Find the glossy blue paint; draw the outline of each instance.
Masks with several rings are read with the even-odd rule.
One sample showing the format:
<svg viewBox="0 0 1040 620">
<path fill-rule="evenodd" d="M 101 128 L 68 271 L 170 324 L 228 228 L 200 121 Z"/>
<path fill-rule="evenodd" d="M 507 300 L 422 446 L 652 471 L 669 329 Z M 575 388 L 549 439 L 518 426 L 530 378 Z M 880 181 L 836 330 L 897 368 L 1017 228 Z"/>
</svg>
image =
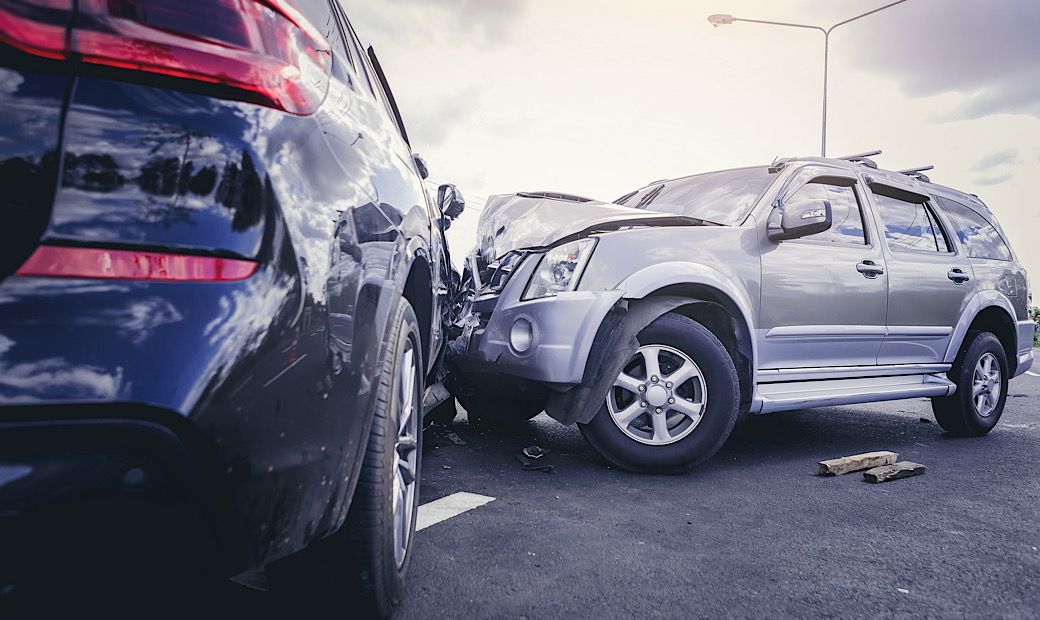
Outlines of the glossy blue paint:
<svg viewBox="0 0 1040 620">
<path fill-rule="evenodd" d="M 252 104 L 221 100 L 180 84 L 116 74 L 78 74 L 63 65 L 34 62 L 7 50 L 0 54 L 0 183 L 18 190 L 5 192 L 0 294 L 0 428 L 37 419 L 92 417 L 112 403 L 114 416 L 138 418 L 176 428 L 196 438 L 196 448 L 216 455 L 206 474 L 231 497 L 226 518 L 236 532 L 223 554 L 230 571 L 260 565 L 295 551 L 340 527 L 347 513 L 371 419 L 374 387 L 389 315 L 415 267 L 426 293 L 413 301 L 429 341 L 424 346 L 430 373 L 441 347 L 448 281 L 443 235 L 437 227 L 410 150 L 377 84 L 370 88 L 360 57 L 351 58 L 335 22 L 323 25 L 334 51 L 333 80 L 317 114 L 301 117 Z M 253 277 L 240 282 L 194 283 L 52 279 L 10 275 L 38 243 L 186 252 L 258 260 L 259 268 Z"/>
</svg>

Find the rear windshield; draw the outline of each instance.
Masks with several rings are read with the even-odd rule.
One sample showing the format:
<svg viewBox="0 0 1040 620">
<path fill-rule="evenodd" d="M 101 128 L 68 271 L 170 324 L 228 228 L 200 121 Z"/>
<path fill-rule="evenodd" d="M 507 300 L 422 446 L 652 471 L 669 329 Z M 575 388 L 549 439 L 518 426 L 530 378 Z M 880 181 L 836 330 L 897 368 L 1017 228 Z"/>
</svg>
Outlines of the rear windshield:
<svg viewBox="0 0 1040 620">
<path fill-rule="evenodd" d="M 743 222 L 750 210 L 778 175 L 769 173 L 768 167 L 752 167 L 703 174 L 657 183 L 619 198 L 614 203 L 629 207 L 688 216 L 724 225 L 737 225 Z"/>
</svg>

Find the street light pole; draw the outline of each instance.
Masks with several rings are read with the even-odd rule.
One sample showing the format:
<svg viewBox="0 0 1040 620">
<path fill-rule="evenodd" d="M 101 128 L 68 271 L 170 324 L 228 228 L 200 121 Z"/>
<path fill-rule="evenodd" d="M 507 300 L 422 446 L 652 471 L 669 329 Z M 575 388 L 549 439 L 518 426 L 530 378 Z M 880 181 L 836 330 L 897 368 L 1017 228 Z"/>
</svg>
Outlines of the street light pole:
<svg viewBox="0 0 1040 620">
<path fill-rule="evenodd" d="M 731 24 L 738 21 L 751 23 L 808 29 L 820 31 L 824 36 L 824 62 L 823 85 L 822 123 L 821 138 L 821 156 L 826 158 L 827 129 L 828 66 L 829 62 L 829 37 L 831 32 L 838 27 L 860 19 L 907 1 L 908 0 L 897 0 L 872 10 L 839 22 L 827 28 L 813 25 L 740 18 L 725 14 L 713 14 L 708 17 L 709 23 L 716 27 Z"/>
</svg>

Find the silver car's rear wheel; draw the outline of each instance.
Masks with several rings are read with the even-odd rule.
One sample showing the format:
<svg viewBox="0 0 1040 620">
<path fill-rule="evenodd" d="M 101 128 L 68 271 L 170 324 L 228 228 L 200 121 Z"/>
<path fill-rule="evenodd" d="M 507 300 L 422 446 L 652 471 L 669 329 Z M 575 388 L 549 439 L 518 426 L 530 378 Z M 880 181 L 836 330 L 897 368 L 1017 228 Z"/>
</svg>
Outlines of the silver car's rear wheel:
<svg viewBox="0 0 1040 620">
<path fill-rule="evenodd" d="M 1007 353 L 998 337 L 994 333 L 983 331 L 969 331 L 951 369 L 946 375 L 958 386 L 954 395 L 932 398 L 932 407 L 937 421 L 944 430 L 953 435 L 966 436 L 978 436 L 986 434 L 996 425 L 1002 414 L 1007 398 L 1008 379 L 1010 375 Z"/>
<path fill-rule="evenodd" d="M 679 441 L 691 433 L 702 420 L 707 401 L 707 388 L 700 368 L 686 353 L 666 345 L 653 344 L 640 346 L 619 374 L 606 398 L 606 406 L 612 420 L 625 435 L 638 442 L 650 445 L 666 445 Z"/>
<path fill-rule="evenodd" d="M 1000 400 L 1001 388 L 1001 378 L 1000 367 L 994 354 L 990 352 L 986 352 L 981 356 L 974 369 L 972 385 L 972 397 L 976 412 L 982 417 L 988 417 L 993 414 Z"/>
</svg>

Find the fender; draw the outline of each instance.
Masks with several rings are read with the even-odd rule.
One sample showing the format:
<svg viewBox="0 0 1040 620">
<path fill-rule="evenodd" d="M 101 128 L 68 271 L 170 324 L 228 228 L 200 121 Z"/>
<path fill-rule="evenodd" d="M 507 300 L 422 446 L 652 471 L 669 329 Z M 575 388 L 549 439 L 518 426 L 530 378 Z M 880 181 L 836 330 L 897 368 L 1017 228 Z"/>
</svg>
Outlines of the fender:
<svg viewBox="0 0 1040 620">
<path fill-rule="evenodd" d="M 960 349 L 970 324 L 980 312 L 988 307 L 996 307 L 1005 311 L 1011 319 L 1012 323 L 1016 323 L 1016 315 L 1012 305 L 1005 295 L 996 290 L 990 289 L 976 293 L 965 305 L 954 331 L 944 357 L 944 362 L 952 364 Z M 1013 363 L 1014 359 L 1008 362 Z"/>
<path fill-rule="evenodd" d="M 623 290 L 625 299 L 642 299 L 654 292 L 673 285 L 702 285 L 715 289 L 735 305 L 749 334 L 755 334 L 755 326 L 751 300 L 747 291 L 732 286 L 733 278 L 710 266 L 689 262 L 672 261 L 656 264 L 633 273 L 616 287 Z M 750 343 L 752 358 L 752 384 L 755 384 L 758 365 L 757 358 L 757 346 L 753 336 Z"/>
<path fill-rule="evenodd" d="M 683 296 L 672 295 L 649 296 L 642 299 L 620 300 L 603 320 L 595 339 L 595 343 L 587 361 L 583 380 L 581 384 L 565 392 L 551 392 L 546 407 L 546 412 L 555 419 L 565 424 L 590 422 L 598 413 L 608 389 L 638 346 L 637 334 L 655 320 L 675 309 L 708 302 Z"/>
</svg>

